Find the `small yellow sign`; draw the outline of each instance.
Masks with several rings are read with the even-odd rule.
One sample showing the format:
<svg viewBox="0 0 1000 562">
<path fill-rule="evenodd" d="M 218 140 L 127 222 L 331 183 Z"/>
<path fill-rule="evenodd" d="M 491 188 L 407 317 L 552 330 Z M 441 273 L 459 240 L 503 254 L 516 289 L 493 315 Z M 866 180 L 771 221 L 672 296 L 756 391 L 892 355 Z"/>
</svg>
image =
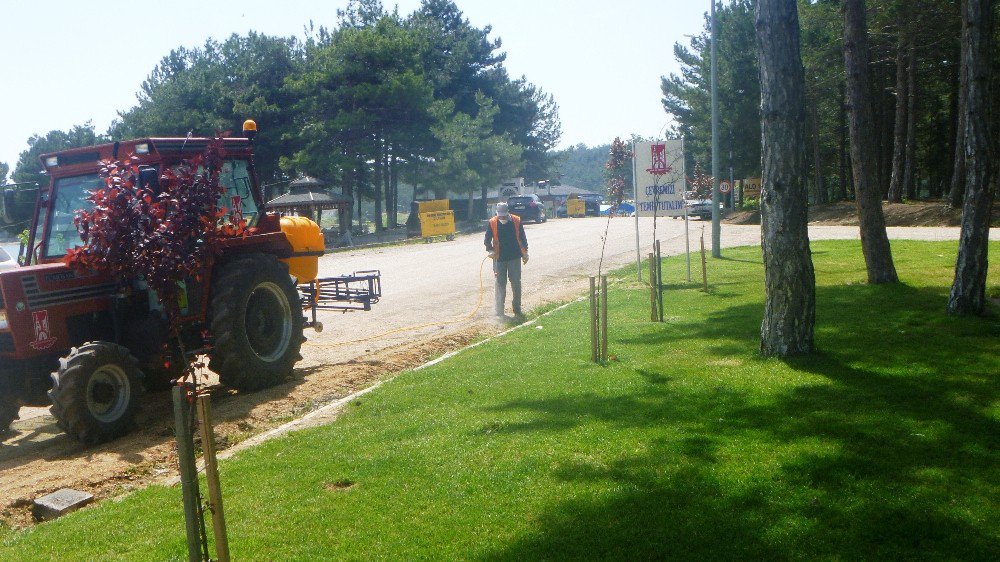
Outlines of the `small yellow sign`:
<svg viewBox="0 0 1000 562">
<path fill-rule="evenodd" d="M 584 200 L 573 198 L 569 198 L 566 203 L 568 217 L 585 217 L 586 213 L 586 204 Z"/>
<path fill-rule="evenodd" d="M 445 199 L 440 200 L 422 201 L 418 201 L 418 215 L 440 211 L 446 211 L 450 209 L 449 200 Z"/>
<path fill-rule="evenodd" d="M 743 198 L 749 198 L 760 199 L 762 187 L 762 178 L 749 178 L 743 182 Z"/>
<path fill-rule="evenodd" d="M 422 213 L 419 215 L 421 228 L 421 237 L 426 238 L 434 236 L 455 234 L 455 226 L 454 211 L 448 210 L 443 211 L 438 211 Z"/>
</svg>

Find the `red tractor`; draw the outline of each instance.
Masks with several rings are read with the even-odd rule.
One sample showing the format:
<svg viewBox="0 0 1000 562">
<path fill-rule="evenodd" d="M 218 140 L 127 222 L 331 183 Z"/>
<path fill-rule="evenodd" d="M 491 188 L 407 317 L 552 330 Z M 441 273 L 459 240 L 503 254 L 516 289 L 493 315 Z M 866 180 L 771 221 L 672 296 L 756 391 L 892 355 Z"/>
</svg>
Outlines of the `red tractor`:
<svg viewBox="0 0 1000 562">
<path fill-rule="evenodd" d="M 88 207 L 88 193 L 102 185 L 99 161 L 135 155 L 143 185 L 156 185 L 161 172 L 205 150 L 209 138 L 151 138 L 106 144 L 41 155 L 40 160 L 51 181 L 39 191 L 21 267 L 0 272 L 0 432 L 7 431 L 22 405 L 39 406 L 49 404 L 60 428 L 79 441 L 96 444 L 119 436 L 131 430 L 143 391 L 168 388 L 180 373 L 180 361 L 164 359 L 179 352 L 208 355 L 210 369 L 219 375 L 221 383 L 246 392 L 271 386 L 288 376 L 299 359 L 304 327 L 322 328 L 316 320 L 316 309 L 369 309 L 381 294 L 379 272 L 365 272 L 343 277 L 316 279 L 318 259 L 325 249 L 317 224 L 304 218 L 283 218 L 266 211 L 254 170 L 252 136 L 256 127 L 251 121 L 247 137 L 223 139 L 221 183 L 227 191 L 219 205 L 240 214 L 254 230 L 251 236 L 223 240 L 221 254 L 205 266 L 202 274 L 183 283 L 181 296 L 182 328 L 179 343 L 168 338 L 168 325 L 155 294 L 135 279 L 129 292 L 119 291 L 120 283 L 105 276 L 77 271 L 62 263 L 67 250 L 82 242 L 73 221 L 77 210 Z M 5 206 L 13 201 L 12 192 L 4 192 Z"/>
</svg>

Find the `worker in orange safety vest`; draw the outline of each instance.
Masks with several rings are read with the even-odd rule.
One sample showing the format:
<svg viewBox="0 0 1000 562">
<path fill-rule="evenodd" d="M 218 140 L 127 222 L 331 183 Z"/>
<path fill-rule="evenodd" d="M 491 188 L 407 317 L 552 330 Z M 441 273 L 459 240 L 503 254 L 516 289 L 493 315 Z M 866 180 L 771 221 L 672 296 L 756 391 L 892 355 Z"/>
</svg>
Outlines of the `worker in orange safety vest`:
<svg viewBox="0 0 1000 562">
<path fill-rule="evenodd" d="M 500 202 L 496 207 L 496 215 L 489 220 L 484 241 L 487 252 L 493 260 L 495 279 L 495 313 L 499 318 L 504 316 L 507 282 L 509 278 L 512 291 L 512 306 L 515 317 L 521 316 L 521 266 L 528 263 L 528 246 L 523 226 L 520 217 L 510 214 L 507 203 Z"/>
</svg>

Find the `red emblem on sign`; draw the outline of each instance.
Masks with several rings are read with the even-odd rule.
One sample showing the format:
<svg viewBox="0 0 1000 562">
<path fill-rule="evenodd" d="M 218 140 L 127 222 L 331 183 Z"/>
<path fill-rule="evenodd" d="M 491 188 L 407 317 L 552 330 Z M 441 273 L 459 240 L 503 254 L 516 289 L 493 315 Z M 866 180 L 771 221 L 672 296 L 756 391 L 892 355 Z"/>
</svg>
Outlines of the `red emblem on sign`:
<svg viewBox="0 0 1000 562">
<path fill-rule="evenodd" d="M 35 340 L 29 343 L 30 347 L 36 350 L 42 350 L 50 348 L 55 343 L 56 339 L 51 337 L 51 332 L 48 317 L 48 312 L 45 310 L 37 311 L 32 313 L 35 335 Z"/>
<path fill-rule="evenodd" d="M 667 163 L 666 158 L 666 148 L 665 144 L 652 144 L 650 148 L 651 152 L 651 167 L 646 171 L 654 175 L 664 175 L 672 169 Z"/>
<path fill-rule="evenodd" d="M 242 197 L 238 195 L 231 197 L 232 209 L 232 223 L 238 223 L 243 221 L 243 204 Z"/>
</svg>

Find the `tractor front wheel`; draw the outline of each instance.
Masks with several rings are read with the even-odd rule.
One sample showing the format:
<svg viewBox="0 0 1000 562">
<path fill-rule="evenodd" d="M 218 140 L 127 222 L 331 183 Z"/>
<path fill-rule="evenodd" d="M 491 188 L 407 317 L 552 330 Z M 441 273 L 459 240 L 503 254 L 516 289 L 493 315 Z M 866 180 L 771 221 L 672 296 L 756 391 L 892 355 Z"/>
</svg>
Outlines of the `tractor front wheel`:
<svg viewBox="0 0 1000 562">
<path fill-rule="evenodd" d="M 303 317 L 299 294 L 285 264 L 270 254 L 248 254 L 234 259 L 222 265 L 217 271 L 212 287 L 210 327 L 215 341 L 209 355 L 210 359 L 209 368 L 219 374 L 221 383 L 239 390 L 251 391 L 273 386 L 291 374 L 295 363 L 301 359 L 300 352 L 303 339 Z"/>
<path fill-rule="evenodd" d="M 109 342 L 93 342 L 73 349 L 69 355 L 61 359 L 58 371 L 53 374 L 53 387 L 48 393 L 52 405 L 50 409 L 60 428 L 72 437 L 82 442 L 90 444 L 104 442 L 123 435 L 132 429 L 142 392 L 142 374 L 138 367 L 138 361 L 123 347 Z"/>
</svg>

